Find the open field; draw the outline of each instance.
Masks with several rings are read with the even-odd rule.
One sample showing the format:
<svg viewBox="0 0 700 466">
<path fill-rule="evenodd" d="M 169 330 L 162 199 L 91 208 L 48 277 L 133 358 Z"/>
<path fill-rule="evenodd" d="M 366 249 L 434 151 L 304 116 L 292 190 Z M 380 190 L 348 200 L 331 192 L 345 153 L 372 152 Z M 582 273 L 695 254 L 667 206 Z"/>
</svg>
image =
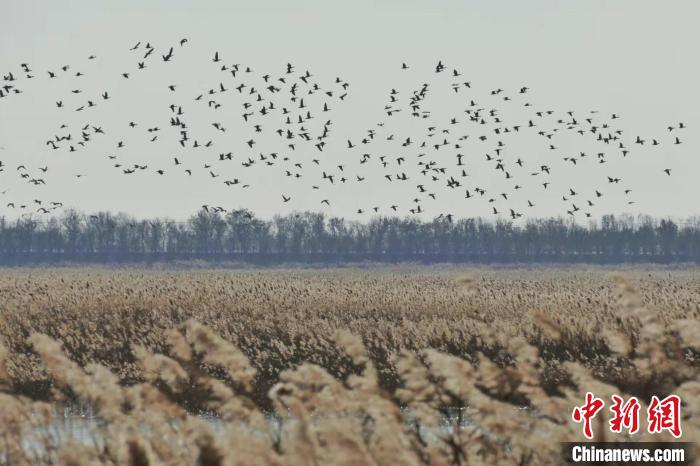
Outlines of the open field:
<svg viewBox="0 0 700 466">
<path fill-rule="evenodd" d="M 654 395 L 679 394 L 683 399 L 684 440 L 700 439 L 700 269 L 529 268 L 525 269 L 402 267 L 398 268 L 287 270 L 6 269 L 0 272 L 0 339 L 5 349 L 0 355 L 3 438 L 14 464 L 21 464 L 26 451 L 10 448 L 24 425 L 47 423 L 49 403 L 86 403 L 94 409 L 104 430 L 101 441 L 91 445 L 58 445 L 45 457 L 63 463 L 198 464 L 542 464 L 559 461 L 559 441 L 582 441 L 581 426 L 570 421 L 571 407 L 581 404 L 586 390 L 608 400 L 613 392 L 637 396 L 644 404 Z M 406 418 L 408 412 L 424 428 L 444 423 L 446 411 L 462 408 L 458 428 L 439 431 L 431 441 Z M 271 436 L 267 430 L 269 413 L 294 417 Z M 212 412 L 225 426 L 216 432 L 195 413 Z M 638 433 L 632 438 L 639 441 L 650 435 Z"/>
</svg>

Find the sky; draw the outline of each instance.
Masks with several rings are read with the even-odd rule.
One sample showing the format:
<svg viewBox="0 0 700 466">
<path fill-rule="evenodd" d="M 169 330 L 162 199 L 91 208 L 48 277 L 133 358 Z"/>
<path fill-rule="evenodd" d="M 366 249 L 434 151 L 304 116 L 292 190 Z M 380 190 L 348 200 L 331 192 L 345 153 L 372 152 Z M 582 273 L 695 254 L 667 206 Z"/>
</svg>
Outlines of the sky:
<svg viewBox="0 0 700 466">
<path fill-rule="evenodd" d="M 203 205 L 248 209 L 265 218 L 295 210 L 309 210 L 361 220 L 376 213 L 406 215 L 420 203 L 423 218 L 449 213 L 459 217 L 504 215 L 512 208 L 524 218 L 563 215 L 577 205 L 576 219 L 622 213 L 685 217 L 700 215 L 696 127 L 700 127 L 700 63 L 697 58 L 699 2 L 691 0 L 664 2 L 641 0 L 568 2 L 551 0 L 511 1 L 315 0 L 295 1 L 71 0 L 67 1 L 5 0 L 0 23 L 0 73 L 16 75 L 23 93 L 0 99 L 0 215 L 13 217 L 56 202 L 88 212 L 107 210 L 143 217 L 160 216 L 184 220 Z M 307 70 L 324 91 L 332 90 L 332 99 L 318 93 L 306 97 L 315 117 L 304 124 L 316 136 L 328 118 L 333 122 L 322 154 L 309 144 L 289 150 L 274 130 L 282 125 L 279 114 L 264 120 L 264 133 L 257 134 L 241 120 L 246 95 L 236 95 L 235 86 L 245 78 L 261 84 L 261 75 L 284 77 L 287 63 L 293 63 L 297 77 Z M 563 129 L 551 142 L 537 136 L 509 137 L 501 155 L 514 178 L 506 179 L 484 155 L 493 154 L 500 137 L 490 132 L 486 143 L 476 139 L 484 130 L 469 125 L 465 111 L 471 99 L 513 124 L 526 124 L 531 118 L 546 132 L 556 126 L 531 116 L 535 110 L 553 110 L 560 119 L 570 110 L 579 121 L 592 116 L 602 123 L 615 113 L 631 154 L 622 158 L 619 151 Z M 418 170 L 418 145 L 431 125 L 436 127 L 434 139 L 470 135 L 460 149 L 441 148 L 423 158 L 448 167 L 463 185 L 449 189 L 446 175 L 433 183 Z M 430 95 L 422 108 L 431 111 L 428 119 L 412 118 L 408 111 L 388 117 L 385 108 L 393 88 L 403 102 L 424 83 L 430 83 Z M 212 148 L 182 150 L 170 122 L 170 104 L 182 105 L 192 138 L 214 141 Z M 76 138 L 87 123 L 104 131 L 75 152 L 50 149 L 45 140 L 69 132 Z M 216 111 L 193 98 L 224 81 L 229 92 L 212 97 L 223 106 Z M 218 67 L 236 63 L 254 70 L 237 81 Z M 145 70 L 136 69 L 148 41 L 156 48 Z M 364 148 L 360 142 L 370 128 L 377 132 L 377 141 Z M 635 136 L 662 141 L 657 147 L 634 145 Z M 455 153 L 464 153 L 466 177 L 460 178 Z M 278 152 L 274 166 L 267 166 L 258 155 Z M 149 167 L 127 176 L 120 170 L 133 164 Z M 465 199 L 465 190 L 486 189 L 486 195 Z M 173 62 L 164 63 L 159 56 L 174 46 Z M 218 153 L 233 152 L 233 162 L 218 162 Z M 409 148 L 385 139 L 393 134 L 397 142 L 412 137 Z M 587 153 L 575 166 L 562 158 Z M 21 63 L 30 65 L 32 79 L 24 80 Z M 606 165 L 594 163 L 599 151 L 605 151 Z M 454 93 L 450 85 L 465 82 L 472 84 Z M 445 73 L 434 73 L 439 60 L 447 67 Z M 89 99 L 98 105 L 76 113 Z M 359 164 L 363 152 L 372 154 L 369 163 Z M 332 109 L 325 116 L 319 108 L 327 101 Z M 332 185 L 321 175 L 325 171 L 336 178 Z M 249 168 L 241 166 L 250 156 L 257 162 Z M 42 177 L 47 184 L 33 185 L 28 180 Z M 236 178 L 242 183 L 229 187 L 222 182 Z M 545 178 L 541 165 L 551 166 L 552 174 Z M 222 123 L 225 133 L 211 127 L 212 122 Z M 607 176 L 621 178 L 619 184 L 608 183 Z M 251 137 L 257 141 L 252 150 L 245 142 Z M 687 126 L 669 133 L 666 126 Z M 223 62 L 211 63 L 216 51 Z M 410 180 L 394 179 L 404 171 Z M 516 159 L 524 161 L 524 168 L 513 165 Z M 391 162 L 383 168 L 380 156 Z M 48 69 L 59 75 L 50 80 Z M 128 50 L 141 41 L 138 51 Z M 357 146 L 348 150 L 347 139 Z M 672 144 L 677 135 L 683 144 Z"/>
</svg>

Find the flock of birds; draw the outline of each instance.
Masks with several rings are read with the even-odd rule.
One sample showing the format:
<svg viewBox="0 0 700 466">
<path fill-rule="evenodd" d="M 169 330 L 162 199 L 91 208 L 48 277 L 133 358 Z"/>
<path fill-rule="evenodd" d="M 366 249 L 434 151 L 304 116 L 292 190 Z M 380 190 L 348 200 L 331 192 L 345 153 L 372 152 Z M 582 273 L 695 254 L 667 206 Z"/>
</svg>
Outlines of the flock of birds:
<svg viewBox="0 0 700 466">
<path fill-rule="evenodd" d="M 261 168 L 301 185 L 296 191 L 317 197 L 319 208 L 330 206 L 334 187 L 354 184 L 358 190 L 367 182 L 383 183 L 382 192 L 390 193 L 392 185 L 407 184 L 414 195 L 358 208 L 356 214 L 433 214 L 451 221 L 456 213 L 469 208 L 469 204 L 452 205 L 446 210 L 440 199 L 446 191 L 459 192 L 465 203 L 486 202 L 491 213 L 517 219 L 536 205 L 537 198 L 529 199 L 519 193 L 527 184 L 546 197 L 561 197 L 563 215 L 591 217 L 593 207 L 605 201 L 605 190 L 618 189 L 632 205 L 631 190 L 620 176 L 605 172 L 606 163 L 614 156 L 629 160 L 635 148 L 682 144 L 683 122 L 670 124 L 660 137 L 627 136 L 618 125 L 619 114 L 603 115 L 595 110 L 583 113 L 536 108 L 529 100 L 529 88 L 525 86 L 509 91 L 499 88 L 486 90 L 480 98 L 462 72 L 439 61 L 431 71 L 434 78 L 406 92 L 390 89 L 382 108 L 383 120 L 371 125 L 360 135 L 337 137 L 332 112 L 347 100 L 351 84 L 339 77 L 323 87 L 311 72 L 288 63 L 276 74 L 257 73 L 251 67 L 227 61 L 225 55 L 214 50 L 207 59 L 218 76 L 197 92 L 189 94 L 166 72 L 161 90 L 171 95 L 166 121 L 123 121 L 121 126 L 106 127 L 93 112 L 117 98 L 108 88 L 89 96 L 81 85 L 91 72 L 84 62 L 39 70 L 26 63 L 3 73 L 0 101 L 21 97 L 30 81 L 67 80 L 72 88 L 66 95 L 57 96 L 50 104 L 63 120 L 55 133 L 47 136 L 44 145 L 49 154 L 87 151 L 92 154 L 95 140 L 112 147 L 109 152 L 99 154 L 117 174 L 189 177 L 196 175 L 232 189 L 249 189 L 248 170 Z M 148 42 L 139 42 L 128 49 L 134 67 L 113 72 L 115 80 L 136 81 L 155 66 L 170 66 L 189 45 L 184 39 L 158 50 Z M 572 186 L 555 193 L 550 186 L 562 163 L 575 167 L 593 163 L 601 172 L 602 186 L 585 193 Z M 14 176 L 38 188 L 50 182 L 50 162 L 32 168 L 25 163 L 8 166 L 0 154 L 0 194 L 9 194 L 1 175 Z M 514 142 L 525 134 L 541 141 L 542 151 L 551 155 L 549 163 L 534 162 L 526 157 L 509 155 Z M 60 200 L 35 198 L 30 204 L 5 199 L 4 208 L 45 215 L 64 206 Z M 437 86 L 441 86 L 463 107 L 455 115 L 435 115 L 428 107 Z M 152 161 L 140 149 L 138 155 L 128 152 L 134 140 L 136 144 L 158 144 L 166 141 L 174 148 L 168 163 Z M 563 155 L 557 145 L 558 136 L 573 134 L 598 149 Z M 493 190 L 474 169 L 478 161 L 509 188 Z M 409 135 L 391 129 L 392 120 L 400 117 L 416 120 Z M 517 106 L 522 115 L 515 121 L 505 118 L 502 106 Z M 296 197 L 282 190 L 271 197 L 282 204 L 294 203 Z M 228 212 L 213 199 L 201 208 L 213 212 Z M 207 115 L 206 131 L 194 129 L 204 119 L 191 113 Z M 412 67 L 402 62 L 398 72 L 407 73 Z M 660 176 L 671 176 L 672 168 L 664 168 Z M 276 148 L 272 151 L 264 149 L 272 139 Z M 73 173 L 76 181 L 91 173 Z M 99 59 L 91 54 L 88 63 Z"/>
</svg>

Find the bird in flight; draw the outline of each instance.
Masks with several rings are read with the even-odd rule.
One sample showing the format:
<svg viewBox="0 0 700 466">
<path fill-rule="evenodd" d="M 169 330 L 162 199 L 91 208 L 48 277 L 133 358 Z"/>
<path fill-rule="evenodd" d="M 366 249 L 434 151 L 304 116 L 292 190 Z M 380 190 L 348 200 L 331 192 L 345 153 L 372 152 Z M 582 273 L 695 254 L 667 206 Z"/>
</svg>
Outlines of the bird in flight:
<svg viewBox="0 0 700 466">
<path fill-rule="evenodd" d="M 570 202 L 589 191 L 583 178 L 594 172 L 625 198 L 624 206 L 634 202 L 632 189 L 621 186 L 622 179 L 605 169 L 615 156 L 632 164 L 633 155 L 663 148 L 666 142 L 679 146 L 684 143 L 685 122 L 660 126 L 669 132 L 669 140 L 654 134 L 629 136 L 618 124 L 619 113 L 547 108 L 533 100 L 530 87 L 522 84 L 511 88 L 480 86 L 469 78 L 467 69 L 440 59 L 424 70 L 401 61 L 401 76 L 377 104 L 378 118 L 370 121 L 370 109 L 353 125 L 343 126 L 336 116 L 352 93 L 351 83 L 340 77 L 324 80 L 300 64 L 284 63 L 260 73 L 247 64 L 224 62 L 219 50 L 198 60 L 205 63 L 194 83 L 177 74 L 170 63 L 188 60 L 195 52 L 185 38 L 160 45 L 138 40 L 126 51 L 132 67 L 114 71 L 112 81 L 98 82 L 99 96 L 82 84 L 91 80 L 85 61 L 38 74 L 35 80 L 66 80 L 64 91 L 58 91 L 49 104 L 62 126 L 40 142 L 45 148 L 70 154 L 81 172 L 75 178 L 86 176 L 88 166 L 80 156 L 114 143 L 120 155 L 101 154 L 117 174 L 135 177 L 156 173 L 155 184 L 162 179 L 199 180 L 232 190 L 249 188 L 255 180 L 266 180 L 265 190 L 311 189 L 318 192 L 321 205 L 337 207 L 336 196 L 358 196 L 381 187 L 381 199 L 357 210 L 357 214 L 387 212 L 396 214 L 433 215 L 458 192 L 456 204 L 466 215 L 479 205 L 486 210 L 514 221 L 523 217 L 523 209 L 540 205 L 539 196 Z M 155 84 L 168 95 L 163 117 L 123 115 L 113 113 L 117 103 L 129 98 L 129 88 Z M 60 175 L 45 164 L 23 164 L 16 170 L 19 180 L 35 189 Z M 20 88 L 32 71 L 28 63 L 3 74 L 0 98 L 22 93 Z M 214 213 L 225 212 L 218 199 L 208 199 L 202 210 Z M 169 153 L 177 170 L 162 168 L 158 153 Z M 441 88 L 458 109 L 439 105 Z M 608 196 L 597 205 L 586 199 L 588 207 L 602 209 L 616 197 Z M 570 216 L 583 215 L 575 204 L 560 207 Z M 102 124 L 106 115 L 116 115 L 119 124 Z M 289 203 L 293 196 L 282 193 L 282 204 Z M 452 222 L 453 212 L 440 217 Z M 664 168 L 665 175 L 671 176 L 672 168 Z M 113 89 L 114 78 L 123 82 Z M 156 149 L 143 151 L 144 143 Z M 603 197 L 598 187 L 595 198 Z"/>
</svg>

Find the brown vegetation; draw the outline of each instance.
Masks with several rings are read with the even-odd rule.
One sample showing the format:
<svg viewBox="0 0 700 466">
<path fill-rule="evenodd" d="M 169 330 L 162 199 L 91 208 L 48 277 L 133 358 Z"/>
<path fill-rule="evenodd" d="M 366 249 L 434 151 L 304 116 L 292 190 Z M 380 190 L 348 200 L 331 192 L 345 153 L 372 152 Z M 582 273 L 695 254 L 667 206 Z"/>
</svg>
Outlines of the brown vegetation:
<svg viewBox="0 0 700 466">
<path fill-rule="evenodd" d="M 372 464 L 555 464 L 561 462 L 560 441 L 582 440 L 580 426 L 570 421 L 571 407 L 581 404 L 586 390 L 608 400 L 613 393 L 638 396 L 644 405 L 652 395 L 679 394 L 683 399 L 684 440 L 700 439 L 700 275 L 695 271 L 625 271 L 625 280 L 598 269 L 514 271 L 438 269 L 358 270 L 327 271 L 195 272 L 34 270 L 17 270 L 0 274 L 1 315 L 0 382 L 0 442 L 15 465 L 35 461 L 18 440 L 27 426 L 45 424 L 51 416 L 47 401 L 80 401 L 94 407 L 101 423 L 101 441 L 91 446 L 68 444 L 49 449 L 48 460 L 64 464 L 277 464 L 281 465 Z M 441 429 L 448 408 L 461 408 L 467 424 L 463 428 Z M 221 417 L 222 429 L 218 432 L 194 413 L 202 409 Z M 278 434 L 271 435 L 266 415 L 272 410 L 282 419 Z M 650 439 L 648 434 L 638 433 L 633 440 Z M 612 436 L 601 424 L 596 433 Z"/>
</svg>

